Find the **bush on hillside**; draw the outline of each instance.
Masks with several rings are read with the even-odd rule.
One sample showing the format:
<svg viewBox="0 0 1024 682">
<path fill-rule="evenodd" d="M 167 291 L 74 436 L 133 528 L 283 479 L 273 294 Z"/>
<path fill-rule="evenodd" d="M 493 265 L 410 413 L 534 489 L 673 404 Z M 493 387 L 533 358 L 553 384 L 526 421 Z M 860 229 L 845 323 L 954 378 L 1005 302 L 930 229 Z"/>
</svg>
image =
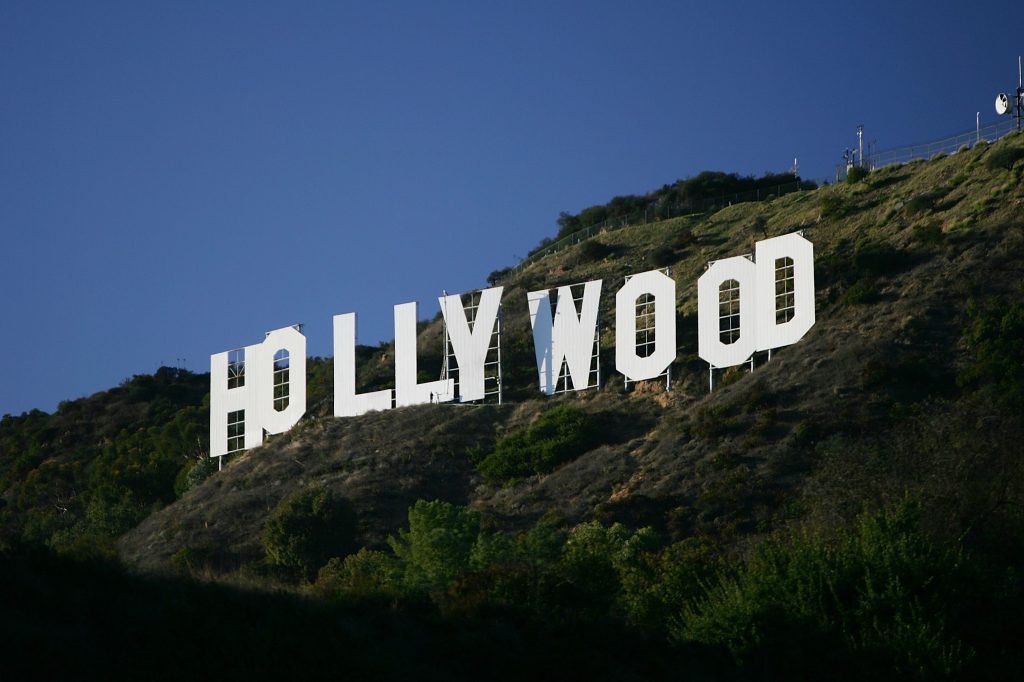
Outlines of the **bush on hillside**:
<svg viewBox="0 0 1024 682">
<path fill-rule="evenodd" d="M 682 618 L 669 626 L 675 639 L 725 647 L 740 661 L 757 663 L 775 671 L 824 670 L 842 660 L 864 666 L 865 670 L 887 667 L 907 677 L 928 677 L 953 674 L 965 666 L 971 656 L 970 648 L 951 634 L 958 584 L 964 584 L 958 553 L 934 546 L 920 531 L 916 507 L 906 501 L 891 512 L 863 514 L 854 528 L 841 532 L 833 543 L 803 532 L 776 538 L 761 545 L 747 563 L 707 584 L 705 596 L 683 608 Z"/>
<path fill-rule="evenodd" d="M 581 243 L 576 255 L 576 264 L 583 264 L 595 262 L 601 260 L 611 253 L 611 248 L 607 245 L 595 239 L 587 239 Z"/>
<path fill-rule="evenodd" d="M 843 291 L 841 299 L 843 303 L 850 305 L 859 305 L 873 303 L 880 299 L 880 293 L 872 283 L 862 280 L 856 282 L 852 285 Z"/>
<path fill-rule="evenodd" d="M 657 268 L 668 267 L 677 261 L 674 251 L 670 248 L 666 246 L 661 246 L 656 248 L 648 254 L 647 259 L 649 264 Z"/>
<path fill-rule="evenodd" d="M 1024 148 L 1020 147 L 1014 147 L 1004 146 L 991 152 L 986 159 L 985 164 L 989 170 L 999 170 L 1003 169 L 1008 170 L 1012 169 L 1015 164 L 1024 157 Z"/>
<path fill-rule="evenodd" d="M 839 219 L 846 215 L 850 209 L 848 202 L 841 196 L 833 194 L 822 197 L 820 204 L 820 212 L 822 217 L 828 219 Z"/>
<path fill-rule="evenodd" d="M 386 553 L 362 548 L 357 553 L 342 557 L 331 558 L 319 571 L 312 592 L 321 598 L 338 599 L 361 599 L 387 597 L 392 598 L 401 593 L 402 574 L 401 566 L 394 556 Z"/>
<path fill-rule="evenodd" d="M 904 210 L 907 215 L 912 217 L 932 210 L 936 202 L 940 195 L 934 192 L 927 192 L 911 198 L 904 206 Z"/>
<path fill-rule="evenodd" d="M 698 241 L 691 227 L 686 227 L 679 230 L 671 244 L 672 248 L 676 250 L 683 250 L 693 245 Z"/>
<path fill-rule="evenodd" d="M 215 458 L 205 456 L 200 459 L 195 460 L 192 464 L 184 467 L 180 470 L 176 478 L 174 487 L 176 495 L 180 497 L 197 486 L 203 481 L 218 470 L 218 463 Z"/>
<path fill-rule="evenodd" d="M 477 468 L 491 483 L 501 483 L 533 474 L 549 473 L 562 464 L 575 458 L 595 446 L 598 441 L 597 428 L 591 417 L 578 408 L 568 405 L 560 405 L 549 410 L 526 429 L 497 440 L 494 450 L 477 464 Z"/>
<path fill-rule="evenodd" d="M 356 515 L 348 502 L 321 487 L 311 487 L 293 493 L 280 502 L 269 515 L 261 533 L 261 538 L 269 564 L 290 570 L 307 579 L 311 579 L 319 568 L 331 557 L 344 556 L 355 550 Z"/>
<path fill-rule="evenodd" d="M 861 275 L 888 276 L 899 272 L 905 269 L 910 265 L 911 259 L 910 254 L 881 241 L 876 241 L 864 238 L 855 243 L 853 257 L 853 266 L 857 273 Z"/>
<path fill-rule="evenodd" d="M 859 182 L 867 177 L 869 174 L 868 170 L 859 166 L 853 166 L 848 171 L 846 181 L 849 184 L 853 184 Z"/>
<path fill-rule="evenodd" d="M 970 322 L 964 335 L 964 340 L 973 357 L 971 362 L 961 371 L 957 381 L 961 386 L 970 387 L 989 393 L 999 402 L 1017 406 L 1024 406 L 1024 305 L 1020 302 L 1009 303 L 1004 300 L 998 300 L 982 307 L 972 300 L 968 302 L 967 312 Z"/>
<path fill-rule="evenodd" d="M 513 269 L 511 266 L 493 271 L 486 278 L 487 283 L 491 286 L 495 286 L 502 280 L 510 275 Z"/>
<path fill-rule="evenodd" d="M 388 537 L 388 543 L 404 570 L 403 582 L 407 588 L 416 591 L 435 591 L 445 589 L 450 582 L 469 571 L 471 554 L 480 533 L 480 519 L 478 513 L 443 501 L 430 501 L 420 500 L 408 510 L 409 528 L 400 530 L 398 537 Z"/>
</svg>

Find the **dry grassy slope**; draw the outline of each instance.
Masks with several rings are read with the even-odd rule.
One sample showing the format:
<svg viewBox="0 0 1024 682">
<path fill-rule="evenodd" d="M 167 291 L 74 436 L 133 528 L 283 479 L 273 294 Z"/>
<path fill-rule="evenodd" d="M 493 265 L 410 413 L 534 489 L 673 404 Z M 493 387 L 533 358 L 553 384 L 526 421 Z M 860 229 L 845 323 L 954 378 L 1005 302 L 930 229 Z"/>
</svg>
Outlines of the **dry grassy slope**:
<svg viewBox="0 0 1024 682">
<path fill-rule="evenodd" d="M 984 159 L 1002 146 L 1024 146 L 1024 136 L 1013 136 L 992 147 L 981 147 L 938 160 L 880 170 L 856 185 L 836 185 L 756 204 L 739 204 L 708 216 L 678 219 L 603 234 L 596 238 L 611 247 L 611 255 L 598 262 L 580 262 L 578 246 L 541 260 L 505 283 L 506 374 L 514 400 L 500 406 L 418 406 L 351 419 L 314 419 L 242 456 L 178 502 L 150 516 L 119 542 L 124 559 L 146 568 L 164 568 L 175 551 L 187 546 L 217 548 L 228 566 L 261 557 L 258 535 L 267 513 L 289 492 L 316 481 L 350 498 L 359 511 L 364 544 L 378 546 L 403 523 L 406 509 L 416 498 L 445 499 L 486 511 L 501 525 L 521 526 L 552 510 L 570 522 L 591 518 L 653 525 L 676 537 L 699 531 L 739 542 L 784 517 L 815 464 L 814 441 L 837 432 L 855 438 L 884 432 L 901 406 L 937 393 L 950 396 L 967 298 L 1019 292 L 1024 238 L 1022 164 L 1013 170 L 987 170 Z M 755 372 L 731 371 L 709 395 L 706 366 L 696 358 L 696 282 L 709 260 L 750 252 L 757 238 L 752 226 L 760 216 L 770 237 L 800 229 L 816 246 L 817 324 L 799 344 L 775 352 L 770 362 L 759 354 Z M 525 291 L 603 278 L 602 308 L 605 385 L 601 390 L 547 400 L 536 399 Z M 664 244 L 676 245 L 679 351 L 670 394 L 653 384 L 627 393 L 613 368 L 614 295 L 625 275 L 646 270 L 651 252 Z M 466 448 L 527 423 L 545 408 L 565 399 L 600 417 L 607 443 L 554 472 L 499 489 L 483 484 L 465 457 Z M 879 294 L 876 303 L 858 304 L 844 300 L 843 292 L 858 278 L 851 272 L 856 242 L 877 241 L 905 258 L 882 275 L 862 277 Z M 421 349 L 440 346 L 440 324 L 436 320 L 421 331 Z M 678 235 L 690 229 L 697 240 L 687 245 Z"/>
</svg>

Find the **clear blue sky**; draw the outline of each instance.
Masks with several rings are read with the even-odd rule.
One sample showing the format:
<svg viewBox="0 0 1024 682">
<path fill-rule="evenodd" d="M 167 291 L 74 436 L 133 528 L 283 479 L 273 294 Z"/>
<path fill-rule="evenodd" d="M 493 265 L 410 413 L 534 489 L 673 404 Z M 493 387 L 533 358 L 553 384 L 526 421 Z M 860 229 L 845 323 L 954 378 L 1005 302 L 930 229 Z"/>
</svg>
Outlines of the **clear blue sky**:
<svg viewBox="0 0 1024 682">
<path fill-rule="evenodd" d="M 555 231 L 555 218 L 621 194 L 641 193 L 707 169 L 750 174 L 786 170 L 797 156 L 803 177 L 829 177 L 859 122 L 880 148 L 935 138 L 973 127 L 976 111 L 993 123 L 995 94 L 1016 86 L 1017 55 L 1024 51 L 1019 2 L 936 3 L 436 2 L 0 2 L 0 355 L 0 414 L 55 408 L 58 401 L 90 394 L 183 357 L 192 371 L 208 371 L 209 354 L 260 341 L 265 330 L 305 322 L 311 355 L 331 355 L 331 316 L 357 311 L 362 344 L 392 338 L 392 304 L 417 300 L 422 318 L 435 315 L 439 293 L 471 290 Z"/>
</svg>

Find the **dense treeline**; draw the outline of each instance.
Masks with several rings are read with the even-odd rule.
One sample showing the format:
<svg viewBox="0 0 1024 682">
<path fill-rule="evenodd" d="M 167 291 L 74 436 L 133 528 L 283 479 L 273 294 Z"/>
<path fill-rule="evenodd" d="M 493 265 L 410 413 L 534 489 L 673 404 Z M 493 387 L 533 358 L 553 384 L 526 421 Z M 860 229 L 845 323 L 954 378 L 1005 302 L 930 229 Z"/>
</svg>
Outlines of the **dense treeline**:
<svg viewBox="0 0 1024 682">
<path fill-rule="evenodd" d="M 61 402 L 54 414 L 33 410 L 18 416 L 4 415 L 0 422 L 0 548 L 15 543 L 39 544 L 77 557 L 115 554 L 114 540 L 155 510 L 174 501 L 214 472 L 218 464 L 208 456 L 209 404 L 209 375 L 163 366 L 152 375 L 135 375 L 116 388 L 87 397 Z M 310 415 L 331 414 L 331 360 L 313 357 L 307 363 L 307 392 Z M 371 360 L 380 349 L 360 346 L 361 391 L 387 380 Z"/>
<path fill-rule="evenodd" d="M 510 609 L 528 622 L 579 626 L 588 622 L 611 622 L 670 647 L 698 645 L 711 650 L 728 649 L 737 668 L 774 670 L 773 676 L 807 675 L 826 670 L 835 678 L 860 679 L 873 672 L 890 671 L 907 680 L 967 672 L 978 659 L 980 671 L 1011 670 L 1020 656 L 1008 655 L 1021 631 L 1010 603 L 1021 605 L 1020 586 L 1008 568 L 992 568 L 984 559 L 968 557 L 960 543 L 937 544 L 920 530 L 917 506 L 906 500 L 890 510 L 862 513 L 852 525 L 831 530 L 800 528 L 772 535 L 745 561 L 718 554 L 716 548 L 696 538 L 665 545 L 652 530 L 589 522 L 567 530 L 546 522 L 518 535 L 487 531 L 475 513 L 440 502 L 420 502 L 409 511 L 409 528 L 391 541 L 392 553 L 366 551 L 326 564 L 311 589 L 319 595 L 335 599 L 428 600 L 443 613 L 480 616 Z"/>
<path fill-rule="evenodd" d="M 703 211 L 710 207 L 761 199 L 803 189 L 816 188 L 814 181 L 803 181 L 794 173 L 767 173 L 761 177 L 747 176 L 716 171 L 704 171 L 693 177 L 679 180 L 647 194 L 616 196 L 607 203 L 588 207 L 576 214 L 561 212 L 557 221 L 559 231 L 555 240 L 582 229 L 605 224 L 609 221 L 634 223 L 638 220 L 660 220 L 685 213 Z"/>
<path fill-rule="evenodd" d="M 0 622 L 8 666 L 24 666 L 40 676 L 92 673 L 99 677 L 141 676 L 151 679 L 224 673 L 234 678 L 329 673 L 367 679 L 517 679 L 535 675 L 564 679 L 678 679 L 682 670 L 694 679 L 1012 679 L 1021 664 L 1019 610 L 1024 600 L 1014 566 L 1001 564 L 957 541 L 938 542 L 923 530 L 920 505 L 906 498 L 888 509 L 863 512 L 851 523 L 827 529 L 799 525 L 772 534 L 745 558 L 736 558 L 697 538 L 668 544 L 650 530 L 590 522 L 567 529 L 550 518 L 519 534 L 495 531 L 479 513 L 447 503 L 421 501 L 409 510 L 408 523 L 385 552 L 364 550 L 328 561 L 300 595 L 257 593 L 184 580 L 131 577 L 113 564 L 67 559 L 39 549 L 15 548 L 0 553 L 0 587 L 6 616 Z M 175 666 L 155 664 L 173 650 Z M 1011 549 L 1020 560 L 1022 542 L 1013 540 Z"/>
<path fill-rule="evenodd" d="M 340 537 L 338 519 L 350 514 L 344 501 L 315 486 L 282 502 L 263 533 L 270 563 L 281 571 L 251 570 L 245 575 L 299 581 L 304 592 L 345 612 L 376 609 L 410 618 L 436 617 L 450 635 L 484 624 L 486 633 L 465 656 L 502 659 L 511 634 L 517 645 L 551 636 L 564 638 L 563 662 L 545 661 L 547 674 L 576 674 L 563 663 L 577 659 L 610 632 L 621 642 L 613 652 L 596 652 L 603 664 L 619 665 L 637 647 L 652 658 L 648 669 L 633 668 L 637 679 L 669 679 L 678 672 L 669 666 L 683 662 L 706 673 L 742 679 L 803 679 L 823 674 L 830 679 L 930 679 L 965 676 L 974 679 L 1005 679 L 1023 661 L 1016 643 L 1023 633 L 1017 613 L 1024 600 L 1015 565 L 1024 555 L 1019 535 L 993 553 L 961 537 L 940 538 L 925 529 L 922 506 L 907 496 L 884 509 L 863 511 L 851 521 L 830 526 L 798 522 L 771 534 L 744 558 L 733 555 L 707 538 L 693 537 L 671 544 L 652 530 L 594 521 L 568 527 L 549 516 L 525 532 L 501 532 L 484 514 L 442 501 L 420 501 L 408 510 L 408 525 L 390 539 L 388 551 L 363 550 L 327 559 L 332 550 L 347 552 L 351 538 Z M 530 669 L 544 648 L 523 652 L 523 663 Z M 178 562 L 185 573 L 202 572 L 201 564 Z M 502 637 L 487 629 L 499 623 L 508 631 Z M 459 664 L 441 668 L 456 677 Z"/>
<path fill-rule="evenodd" d="M 136 375 L 118 387 L 87 398 L 62 402 L 52 415 L 36 409 L 18 416 L 5 415 L 0 422 L 0 486 L 5 504 L 0 509 L 0 546 L 16 542 L 36 543 L 80 554 L 113 554 L 113 541 L 157 507 L 171 502 L 213 470 L 208 455 L 208 375 L 194 374 L 186 370 L 162 367 L 154 375 Z"/>
</svg>

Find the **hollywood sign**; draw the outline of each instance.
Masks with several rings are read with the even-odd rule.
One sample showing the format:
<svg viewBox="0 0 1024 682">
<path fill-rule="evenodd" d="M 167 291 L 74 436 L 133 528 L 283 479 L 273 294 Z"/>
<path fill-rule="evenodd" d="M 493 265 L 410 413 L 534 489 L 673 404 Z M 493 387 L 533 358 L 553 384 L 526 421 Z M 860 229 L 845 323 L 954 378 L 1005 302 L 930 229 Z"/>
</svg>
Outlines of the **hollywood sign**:
<svg viewBox="0 0 1024 682">
<path fill-rule="evenodd" d="M 698 281 L 698 354 L 713 370 L 748 363 L 755 352 L 768 351 L 798 342 L 815 322 L 813 245 L 796 233 L 757 242 L 754 257 L 738 256 L 712 262 Z M 349 417 L 372 411 L 432 402 L 473 402 L 487 397 L 487 367 L 496 367 L 500 385 L 500 336 L 497 331 L 503 286 L 481 290 L 468 309 L 459 295 L 438 297 L 445 325 L 446 347 L 455 376 L 420 383 L 417 376 L 417 303 L 394 305 L 394 388 L 357 394 L 355 369 L 356 313 L 333 316 L 334 384 L 334 416 Z M 306 412 L 306 338 L 296 326 L 270 331 L 261 343 L 211 356 L 210 440 L 212 458 L 262 445 L 264 434 L 279 434 L 292 428 Z M 603 281 L 597 280 L 580 284 L 582 295 L 575 299 L 571 286 L 558 287 L 553 307 L 550 289 L 527 293 L 540 391 L 549 396 L 559 390 L 585 390 L 600 385 L 600 375 L 593 379 L 599 341 L 598 312 Z M 675 281 L 664 272 L 656 270 L 630 276 L 615 296 L 615 368 L 628 383 L 670 376 L 670 367 L 676 356 Z"/>
</svg>

